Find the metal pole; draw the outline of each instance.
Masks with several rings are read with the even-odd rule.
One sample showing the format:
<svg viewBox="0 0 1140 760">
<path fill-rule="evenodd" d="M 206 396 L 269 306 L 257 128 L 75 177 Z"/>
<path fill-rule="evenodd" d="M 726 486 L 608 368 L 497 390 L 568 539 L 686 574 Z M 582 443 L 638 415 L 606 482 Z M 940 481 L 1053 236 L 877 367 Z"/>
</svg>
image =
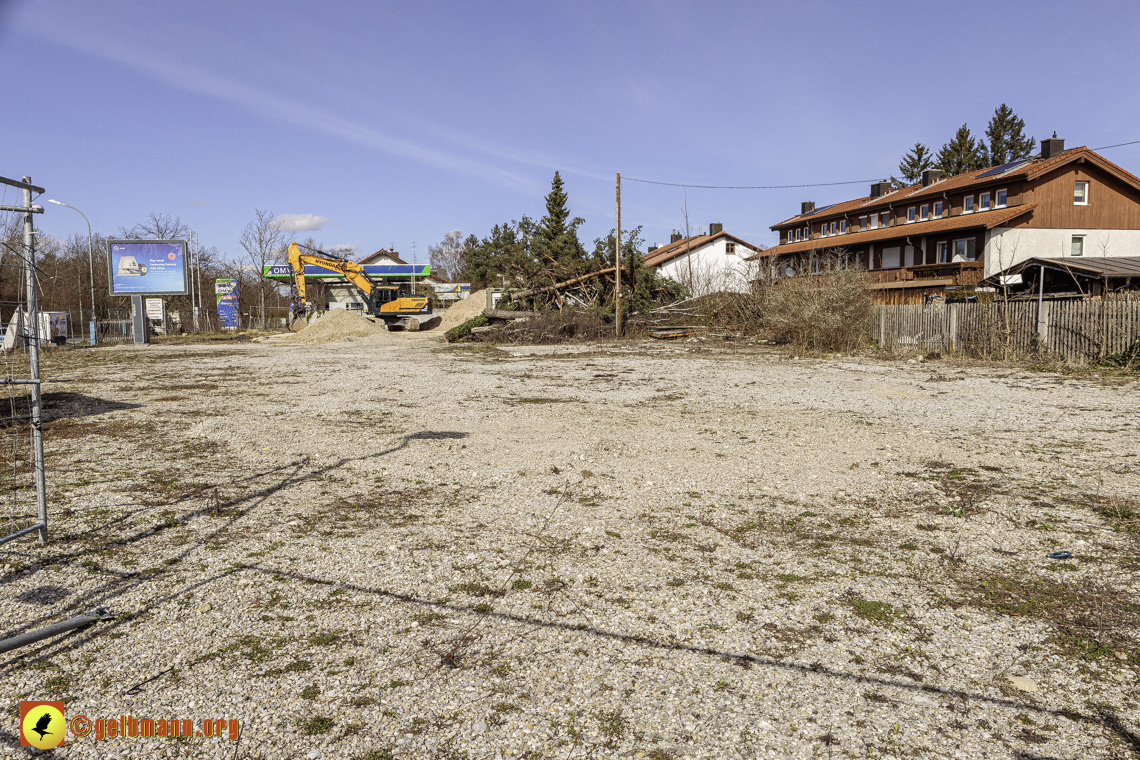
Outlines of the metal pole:
<svg viewBox="0 0 1140 760">
<path fill-rule="evenodd" d="M 197 303 L 195 296 L 196 288 L 195 289 L 194 263 L 196 259 L 194 244 L 196 233 L 191 229 L 190 251 L 191 257 L 190 265 L 187 269 L 187 273 L 190 279 L 189 288 L 190 292 L 192 319 L 192 324 L 195 331 L 199 331 L 199 315 Z"/>
<path fill-rule="evenodd" d="M 192 273 L 193 271 L 192 265 L 193 261 L 193 245 L 194 233 L 191 229 L 188 250 L 192 260 L 184 268 L 184 272 L 190 279 L 188 285 L 189 295 L 191 303 L 192 324 L 195 314 L 195 306 L 194 285 Z"/>
<path fill-rule="evenodd" d="M 76 209 L 83 216 L 88 230 L 88 244 L 89 262 L 91 309 L 90 334 L 90 346 L 96 346 L 96 319 L 95 292 L 93 260 L 92 237 L 90 225 L 85 214 Z"/>
<path fill-rule="evenodd" d="M 100 607 L 88 614 L 71 618 L 38 630 L 28 632 L 0 641 L 0 654 L 21 647 L 109 618 L 111 613 L 104 608 Z"/>
<path fill-rule="evenodd" d="M 615 337 L 621 337 L 622 329 L 621 294 L 621 195 L 620 172 L 616 173 L 616 224 L 615 247 Z"/>
<path fill-rule="evenodd" d="M 28 186 L 23 189 L 24 212 L 25 275 L 29 320 L 31 324 L 29 353 L 30 361 L 30 379 L 34 382 L 30 385 L 31 403 L 31 419 L 38 522 L 42 526 L 39 530 L 39 539 L 42 544 L 47 542 L 47 522 L 46 489 L 42 431 L 41 398 L 39 356 L 40 348 L 39 333 L 40 323 L 36 284 L 32 192 Z M 31 177 L 24 176 L 22 182 L 31 184 Z"/>
<path fill-rule="evenodd" d="M 194 257 L 196 277 L 196 288 L 198 304 L 195 313 L 195 320 L 196 324 L 201 321 L 203 308 L 202 306 L 203 300 L 201 274 L 200 255 L 200 238 L 195 232 L 194 236 L 195 244 L 194 252 L 195 251 Z"/>
</svg>

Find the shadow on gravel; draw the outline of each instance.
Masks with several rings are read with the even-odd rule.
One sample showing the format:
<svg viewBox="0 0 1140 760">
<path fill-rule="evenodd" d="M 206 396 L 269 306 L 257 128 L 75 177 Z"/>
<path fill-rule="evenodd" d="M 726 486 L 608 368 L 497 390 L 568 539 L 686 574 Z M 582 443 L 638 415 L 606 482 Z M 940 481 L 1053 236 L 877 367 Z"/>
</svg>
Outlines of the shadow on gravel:
<svg viewBox="0 0 1140 760">
<path fill-rule="evenodd" d="M 43 393 L 41 397 L 41 412 L 45 426 L 52 425 L 53 434 L 57 429 L 65 429 L 69 420 L 123 410 L 141 408 L 141 404 L 121 402 L 98 398 L 78 393 L 52 391 Z M 4 416 L 0 420 L 0 428 L 7 428 L 17 424 L 25 424 L 31 415 L 30 395 L 16 395 L 3 409 Z"/>
<path fill-rule="evenodd" d="M 289 578 L 309 584 L 322 585 L 394 600 L 432 610 L 446 610 L 471 615 L 475 621 L 495 621 L 585 635 L 655 649 L 731 660 L 746 668 L 755 666 L 795 673 L 813 674 L 851 683 L 872 684 L 919 694 L 946 697 L 1082 721 L 1110 730 L 1140 757 L 1140 737 L 1113 712 L 1084 713 L 1073 710 L 1062 710 L 1002 697 L 994 697 L 962 690 L 839 670 L 818 665 L 803 665 L 755 655 L 663 641 L 644 635 L 608 630 L 595 626 L 542 619 L 526 615 L 487 610 L 485 606 L 435 602 L 415 596 L 251 564 L 235 566 L 172 593 L 155 597 L 134 615 L 122 615 L 112 621 L 51 641 L 0 663 L 0 674 L 21 662 L 30 663 L 47 660 L 66 645 L 70 648 L 80 648 L 159 606 L 219 580 L 240 573 L 254 573 Z M 144 571 L 111 573 L 114 577 L 88 595 L 2 636 L 11 636 L 82 609 L 108 605 L 139 583 L 162 578 L 165 574 L 177 571 L 180 562 L 260 505 L 273 494 L 342 468 L 346 464 L 391 454 L 408 446 L 410 441 L 466 438 L 468 433 L 444 431 L 423 431 L 405 435 L 397 445 L 372 455 L 340 459 L 335 463 L 306 472 L 307 458 L 243 479 L 249 484 L 275 476 L 279 479 L 252 493 L 224 502 L 216 502 L 179 518 L 180 524 L 204 515 L 224 514 L 229 518 L 221 527 L 187 544 L 185 549 L 161 568 Z M 71 562 L 105 547 L 98 547 L 77 552 L 53 555 L 40 559 L 31 570 L 35 573 L 53 565 Z M 140 528 L 134 534 L 109 542 L 105 546 L 122 546 L 142 540 L 162 529 L 160 525 Z M 17 736 L 0 726 L 0 746 L 17 747 Z M 1022 760 L 1059 760 L 1051 757 L 1022 752 L 1013 756 Z M 210 488 L 186 495 L 180 502 L 201 496 Z M 14 580 L 16 573 L 0 577 L 0 584 Z M 159 677 L 161 673 L 131 688 L 137 689 Z"/>
</svg>

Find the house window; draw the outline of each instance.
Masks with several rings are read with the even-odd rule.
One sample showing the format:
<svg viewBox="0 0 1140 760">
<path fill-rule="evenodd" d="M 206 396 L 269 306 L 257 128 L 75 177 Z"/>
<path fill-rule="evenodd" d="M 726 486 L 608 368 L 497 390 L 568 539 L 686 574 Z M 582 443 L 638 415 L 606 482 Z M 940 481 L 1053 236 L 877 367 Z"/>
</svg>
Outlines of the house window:
<svg viewBox="0 0 1140 760">
<path fill-rule="evenodd" d="M 870 216 L 870 229 L 877 229 L 879 225 L 879 214 L 875 214 Z"/>
<path fill-rule="evenodd" d="M 920 211 L 919 216 L 920 221 L 927 221 L 929 218 L 929 213 L 930 209 L 929 204 L 925 204 L 920 207 Z"/>
<path fill-rule="evenodd" d="M 881 216 L 881 227 L 890 227 L 890 212 L 884 212 Z"/>
<path fill-rule="evenodd" d="M 907 211 L 907 223 L 911 223 L 915 222 L 916 218 L 916 207 L 910 207 Z"/>
<path fill-rule="evenodd" d="M 942 218 L 944 205 L 943 202 L 939 201 L 934 204 L 934 218 L 938 219 Z"/>
<path fill-rule="evenodd" d="M 970 238 L 966 239 L 959 239 L 954 241 L 954 250 L 953 261 L 972 261 L 976 259 L 975 239 Z"/>
<path fill-rule="evenodd" d="M 843 220 L 839 222 L 839 234 L 847 234 L 847 221 Z"/>
<path fill-rule="evenodd" d="M 794 232 L 794 240 L 798 242 L 799 241 L 800 241 L 801 232 L 799 228 L 797 228 Z"/>
<path fill-rule="evenodd" d="M 989 210 L 991 206 L 991 194 L 988 192 L 981 194 L 979 202 L 980 210 Z"/>
<path fill-rule="evenodd" d="M 866 231 L 869 229 L 868 220 L 868 216 L 860 216 L 860 231 Z"/>
<path fill-rule="evenodd" d="M 803 240 L 809 240 L 811 236 L 810 235 L 810 226 L 805 226 L 803 229 Z"/>
<path fill-rule="evenodd" d="M 727 241 L 726 244 L 726 255 L 735 255 L 735 242 Z"/>
<path fill-rule="evenodd" d="M 836 222 L 832 221 L 830 225 L 830 235 L 832 236 L 836 235 L 837 229 L 837 227 Z"/>
<path fill-rule="evenodd" d="M 949 263 L 949 246 L 948 242 L 943 241 L 936 244 L 936 263 Z"/>
<path fill-rule="evenodd" d="M 1084 252 L 1085 235 L 1073 235 L 1071 239 L 1071 245 L 1070 256 L 1083 256 Z"/>
<path fill-rule="evenodd" d="M 974 202 L 975 200 L 973 195 L 965 196 L 963 200 L 963 213 L 972 213 L 974 210 Z"/>
<path fill-rule="evenodd" d="M 1089 181 L 1076 181 L 1074 188 L 1074 205 L 1088 205 L 1088 199 Z"/>
<path fill-rule="evenodd" d="M 1002 208 L 1006 207 L 1007 203 L 1008 195 L 1007 190 L 1001 189 L 996 192 L 996 208 Z"/>
</svg>

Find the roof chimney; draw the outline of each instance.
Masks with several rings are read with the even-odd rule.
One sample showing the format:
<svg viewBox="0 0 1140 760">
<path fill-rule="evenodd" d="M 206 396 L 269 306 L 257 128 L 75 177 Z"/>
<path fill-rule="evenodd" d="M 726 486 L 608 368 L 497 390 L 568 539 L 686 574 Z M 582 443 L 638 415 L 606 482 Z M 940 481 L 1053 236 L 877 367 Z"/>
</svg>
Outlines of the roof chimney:
<svg viewBox="0 0 1140 760">
<path fill-rule="evenodd" d="M 805 201 L 801 203 L 801 215 L 805 215 L 810 213 L 815 210 L 815 205 L 814 201 Z"/>
<path fill-rule="evenodd" d="M 709 236 L 714 235 L 723 232 L 723 224 L 718 222 L 719 223 L 710 223 L 709 228 Z"/>
<path fill-rule="evenodd" d="M 888 181 L 882 181 L 871 184 L 871 198 L 878 198 L 890 192 L 891 188 L 891 183 Z"/>
<path fill-rule="evenodd" d="M 658 245 L 648 246 L 647 254 L 652 253 L 657 250 L 659 246 Z"/>
<path fill-rule="evenodd" d="M 1048 159 L 1054 157 L 1064 151 L 1064 138 L 1056 138 L 1056 132 L 1054 132 L 1053 137 L 1041 140 L 1041 159 Z"/>
<path fill-rule="evenodd" d="M 670 243 L 675 243 L 683 239 L 681 234 L 674 230 L 673 231 L 670 238 Z"/>
<path fill-rule="evenodd" d="M 921 183 L 922 187 L 927 187 L 941 180 L 941 170 L 937 169 L 930 169 L 922 172 Z"/>
</svg>

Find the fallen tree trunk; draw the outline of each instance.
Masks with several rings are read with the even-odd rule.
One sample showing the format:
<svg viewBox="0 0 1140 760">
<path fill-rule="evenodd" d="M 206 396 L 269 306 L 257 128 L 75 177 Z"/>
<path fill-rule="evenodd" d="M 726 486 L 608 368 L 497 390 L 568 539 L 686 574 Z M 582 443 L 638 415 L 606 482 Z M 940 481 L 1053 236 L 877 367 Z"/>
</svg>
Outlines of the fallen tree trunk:
<svg viewBox="0 0 1140 760">
<path fill-rule="evenodd" d="M 539 294 L 563 289 L 615 271 L 615 267 L 610 267 L 605 269 L 601 270 L 547 286 L 529 289 L 503 295 L 501 301 L 506 302 Z"/>
<path fill-rule="evenodd" d="M 486 309 L 483 313 L 488 319 L 513 320 L 528 318 L 537 317 L 542 313 L 538 311 L 517 311 L 493 309 Z"/>
</svg>

